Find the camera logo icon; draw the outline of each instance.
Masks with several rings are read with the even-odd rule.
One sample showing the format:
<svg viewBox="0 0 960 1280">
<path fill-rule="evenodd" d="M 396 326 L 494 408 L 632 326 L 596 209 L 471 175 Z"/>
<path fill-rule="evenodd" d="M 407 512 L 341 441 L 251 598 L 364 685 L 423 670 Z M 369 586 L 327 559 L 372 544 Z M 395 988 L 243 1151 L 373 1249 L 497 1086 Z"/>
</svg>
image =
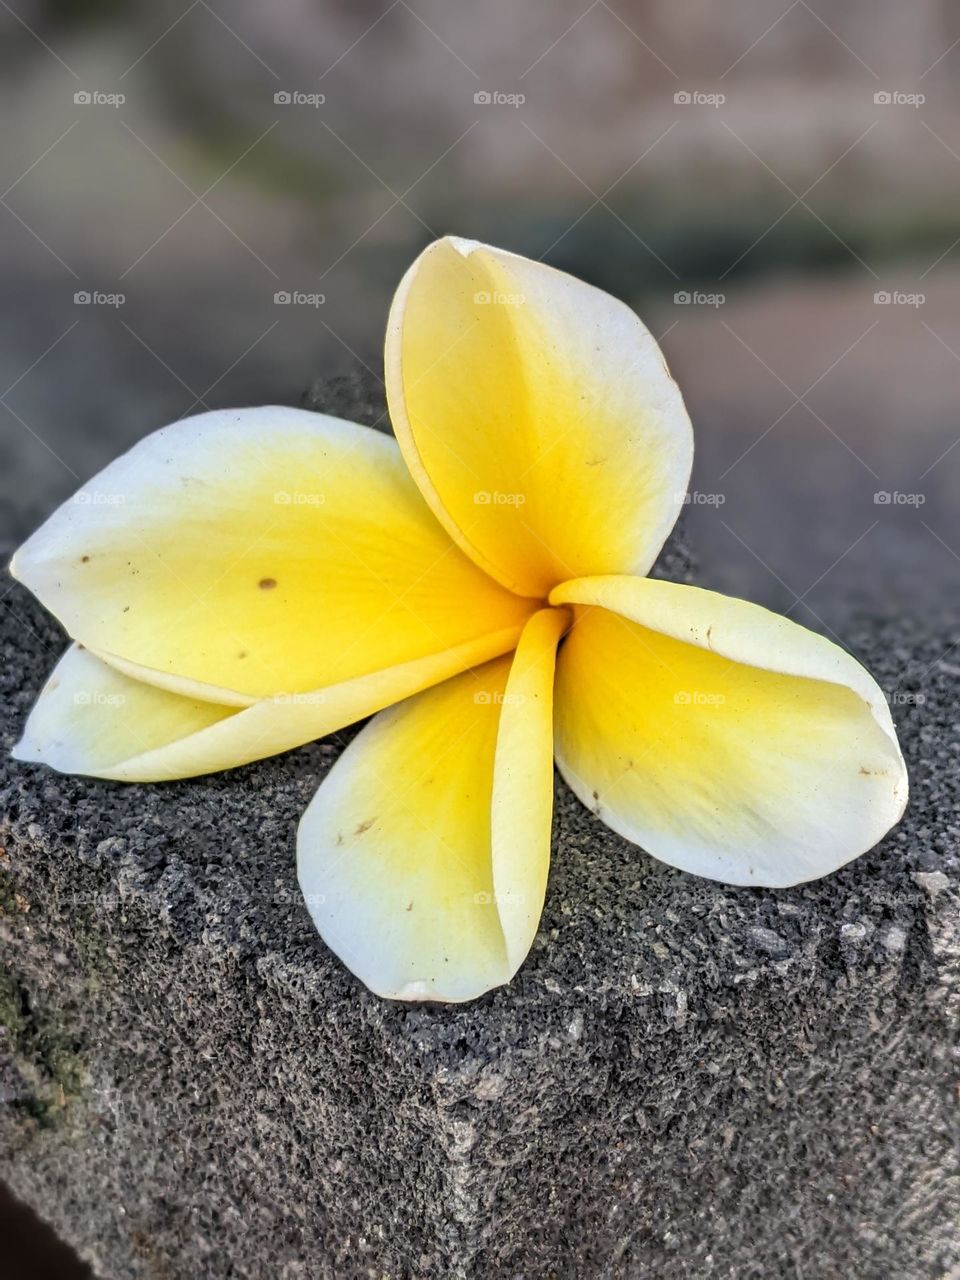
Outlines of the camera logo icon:
<svg viewBox="0 0 960 1280">
<path fill-rule="evenodd" d="M 473 101 L 477 105 L 489 105 L 492 101 L 492 94 L 488 91 L 478 91 L 474 93 Z"/>
</svg>

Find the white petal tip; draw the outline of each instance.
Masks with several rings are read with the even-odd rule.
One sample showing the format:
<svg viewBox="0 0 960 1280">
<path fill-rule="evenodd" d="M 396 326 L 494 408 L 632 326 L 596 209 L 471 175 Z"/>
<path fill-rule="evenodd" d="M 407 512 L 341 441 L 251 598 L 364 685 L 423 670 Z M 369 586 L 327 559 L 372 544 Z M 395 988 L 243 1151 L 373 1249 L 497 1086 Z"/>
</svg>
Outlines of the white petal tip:
<svg viewBox="0 0 960 1280">
<path fill-rule="evenodd" d="M 408 982 L 396 991 L 382 993 L 385 998 L 411 1002 L 420 1001 L 440 1002 L 444 1003 L 464 999 L 464 997 L 453 997 L 445 995 L 435 990 L 430 980 L 417 980 Z"/>
<path fill-rule="evenodd" d="M 457 236 L 448 236 L 443 239 L 447 243 L 457 252 L 465 258 L 469 257 L 475 251 L 489 247 L 481 242 L 474 240 Z"/>
<path fill-rule="evenodd" d="M 502 979 L 478 989 L 453 991 L 438 989 L 434 980 L 415 980 L 405 983 L 397 989 L 379 990 L 375 992 L 380 998 L 406 1002 L 424 1002 L 448 1004 L 464 1004 L 479 998 L 488 992 L 508 983 L 511 979 L 505 975 Z"/>
<path fill-rule="evenodd" d="M 435 998 L 429 983 L 423 980 L 406 983 L 396 994 L 395 998 L 405 1000 L 427 1000 Z"/>
</svg>

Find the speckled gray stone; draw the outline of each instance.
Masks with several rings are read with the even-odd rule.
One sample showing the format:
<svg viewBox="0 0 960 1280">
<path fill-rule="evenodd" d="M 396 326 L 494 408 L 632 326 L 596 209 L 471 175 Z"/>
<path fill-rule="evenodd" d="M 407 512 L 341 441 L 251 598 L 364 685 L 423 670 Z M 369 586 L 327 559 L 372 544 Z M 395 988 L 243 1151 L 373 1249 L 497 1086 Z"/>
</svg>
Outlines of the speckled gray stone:
<svg viewBox="0 0 960 1280">
<path fill-rule="evenodd" d="M 293 843 L 298 818 L 350 732 L 221 776 L 159 786 L 124 787 L 16 765 L 5 756 L 63 640 L 55 626 L 19 587 L 11 588 L 0 617 L 3 847 L 0 863 L 0 1177 L 58 1229 L 105 1280 L 291 1280 L 295 1277 L 576 1277 L 933 1280 L 960 1266 L 956 1035 L 960 1008 L 960 752 L 957 672 L 939 658 L 960 636 L 959 622 L 851 625 L 844 635 L 892 695 L 914 793 L 906 821 L 874 851 L 826 881 L 783 891 L 725 888 L 661 866 L 599 824 L 558 780 L 553 862 L 542 926 L 530 957 L 513 984 L 467 1006 L 401 1006 L 373 998 L 322 944 L 297 894 Z M 382 410 L 362 379 L 313 394 L 308 403 L 372 422 Z M 681 550 L 668 554 L 673 577 L 686 571 Z"/>
</svg>

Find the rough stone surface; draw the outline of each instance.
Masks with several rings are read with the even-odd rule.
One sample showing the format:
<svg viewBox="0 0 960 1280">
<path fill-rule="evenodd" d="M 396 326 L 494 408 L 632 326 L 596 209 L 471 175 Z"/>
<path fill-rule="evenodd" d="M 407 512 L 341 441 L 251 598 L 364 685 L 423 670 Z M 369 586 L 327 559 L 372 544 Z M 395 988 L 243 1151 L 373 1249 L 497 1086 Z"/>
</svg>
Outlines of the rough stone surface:
<svg viewBox="0 0 960 1280">
<path fill-rule="evenodd" d="M 5 756 L 63 640 L 56 627 L 19 587 L 11 590 L 0 618 L 3 853 L 0 857 L 0 1175 L 109 1280 L 332 1277 L 580 1277 L 915 1280 L 954 1275 L 960 1264 L 956 1029 L 960 1011 L 958 671 L 940 658 L 960 637 L 960 624 L 849 626 L 844 635 L 893 696 L 914 793 L 906 821 L 870 854 L 825 881 L 785 891 L 727 888 L 663 867 L 600 825 L 558 780 L 553 862 L 542 930 L 515 983 L 467 1006 L 401 1006 L 373 998 L 322 945 L 299 900 L 294 867 L 295 823 L 350 733 L 221 776 L 159 786 L 123 787 L 15 765 Z M 382 410 L 362 380 L 348 380 L 310 403 L 373 422 Z M 672 551 L 673 576 L 684 573 L 683 552 Z"/>
</svg>

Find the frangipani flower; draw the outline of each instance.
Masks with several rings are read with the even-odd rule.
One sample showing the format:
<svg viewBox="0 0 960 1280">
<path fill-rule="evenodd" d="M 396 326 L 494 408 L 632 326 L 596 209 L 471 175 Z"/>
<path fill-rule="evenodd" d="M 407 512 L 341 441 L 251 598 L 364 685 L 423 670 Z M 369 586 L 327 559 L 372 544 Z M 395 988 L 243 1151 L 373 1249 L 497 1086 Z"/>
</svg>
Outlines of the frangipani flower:
<svg viewBox="0 0 960 1280">
<path fill-rule="evenodd" d="M 391 307 L 386 346 L 386 386 L 396 437 L 310 412 L 273 408 L 203 413 L 150 435 L 66 502 L 18 552 L 12 567 L 75 638 L 37 701 L 15 755 L 65 771 L 140 783 L 198 775 L 280 752 L 372 715 L 326 777 L 299 825 L 299 882 L 323 939 L 374 992 L 393 998 L 464 1001 L 509 980 L 524 960 L 538 928 L 549 868 L 554 756 L 570 788 L 612 829 L 672 866 L 735 885 L 785 886 L 822 876 L 871 848 L 900 817 L 908 795 L 905 771 L 885 697 L 868 673 L 840 647 L 765 609 L 704 590 L 645 578 L 681 508 L 693 457 L 690 422 L 654 339 L 628 308 L 601 292 L 539 263 L 458 238 L 434 242 L 409 269 Z"/>
</svg>

